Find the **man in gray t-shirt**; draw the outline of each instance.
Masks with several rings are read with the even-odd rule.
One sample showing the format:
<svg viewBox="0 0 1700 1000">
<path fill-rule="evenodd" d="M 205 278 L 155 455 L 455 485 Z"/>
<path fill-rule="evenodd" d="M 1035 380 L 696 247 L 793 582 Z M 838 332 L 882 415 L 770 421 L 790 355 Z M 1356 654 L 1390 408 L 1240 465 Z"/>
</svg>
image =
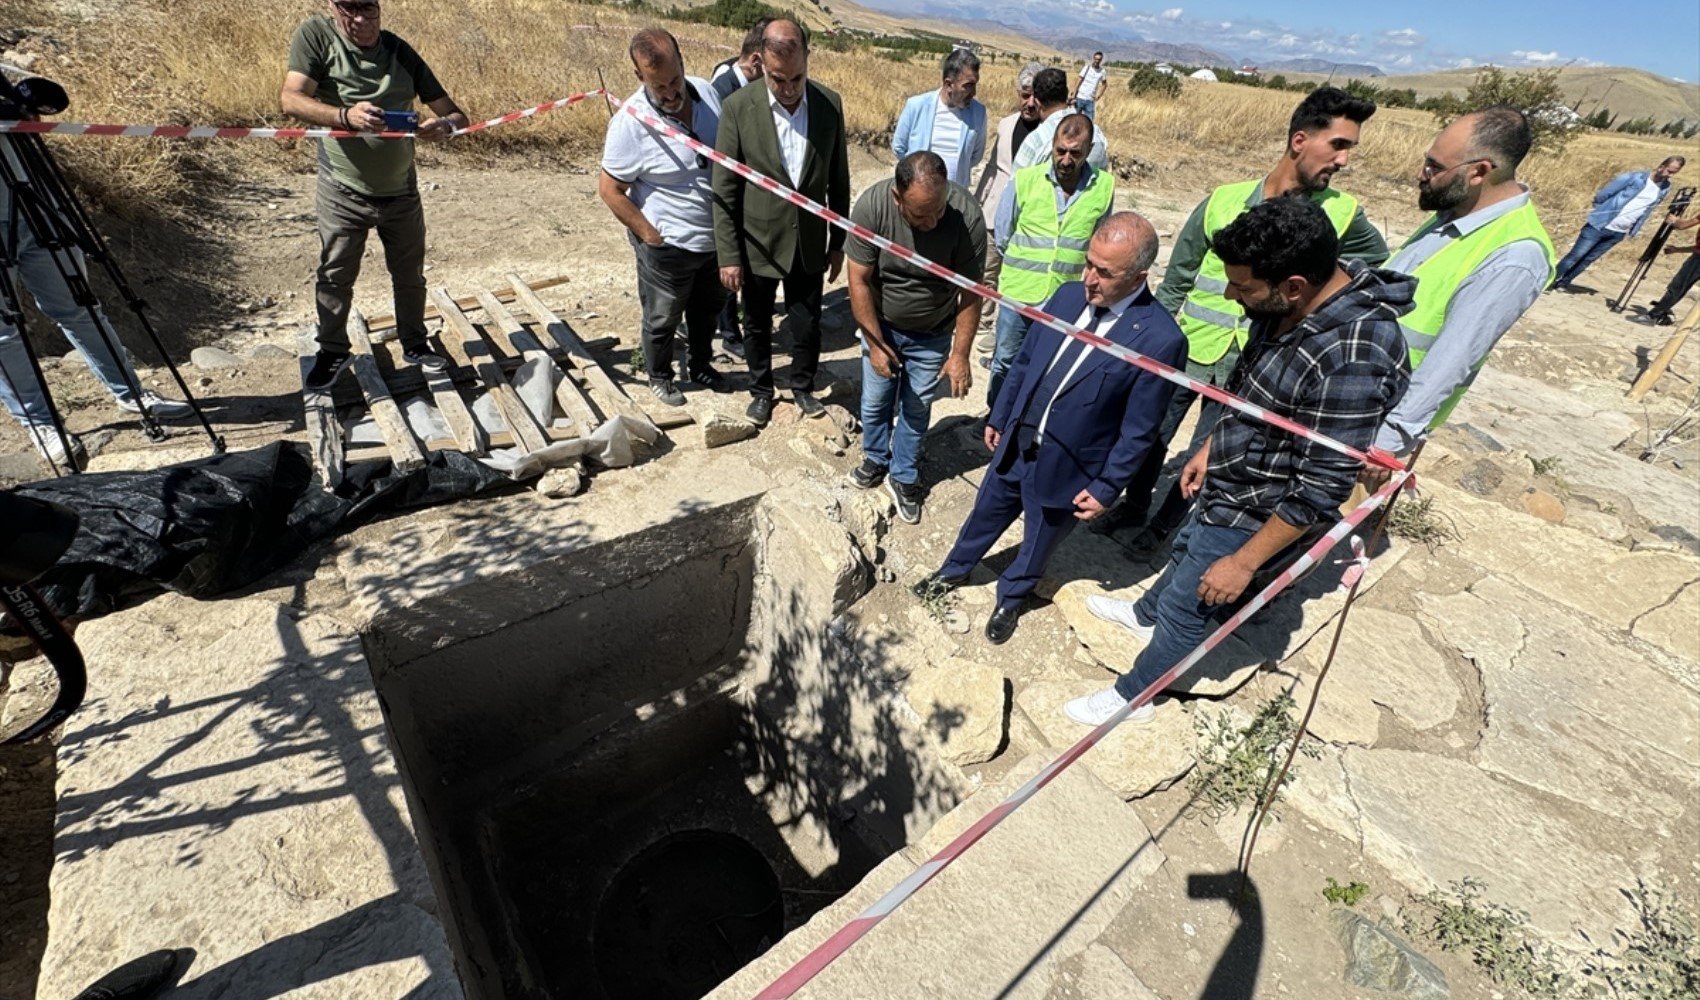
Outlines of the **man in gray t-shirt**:
<svg viewBox="0 0 1700 1000">
<path fill-rule="evenodd" d="M 965 397 L 972 383 L 969 354 L 980 308 L 978 296 L 852 234 L 845 244 L 851 305 L 864 345 L 861 407 L 864 461 L 850 476 L 854 485 L 867 490 L 885 480 L 903 521 L 918 523 L 925 493 L 918 481 L 918 458 L 938 383 L 945 379 L 952 397 Z M 945 162 L 934 152 L 921 151 L 900 159 L 893 178 L 875 183 L 860 196 L 851 212 L 851 221 L 974 281 L 981 281 L 986 253 L 986 225 L 979 205 L 967 189 L 948 180 Z"/>
</svg>

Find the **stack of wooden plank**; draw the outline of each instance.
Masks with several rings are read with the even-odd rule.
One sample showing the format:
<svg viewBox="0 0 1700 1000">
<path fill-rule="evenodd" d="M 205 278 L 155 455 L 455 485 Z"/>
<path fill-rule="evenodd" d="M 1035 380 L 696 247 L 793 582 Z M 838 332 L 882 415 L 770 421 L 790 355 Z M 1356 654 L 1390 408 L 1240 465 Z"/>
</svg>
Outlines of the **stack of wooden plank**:
<svg viewBox="0 0 1700 1000">
<path fill-rule="evenodd" d="M 444 287 L 431 288 L 429 317 L 442 321 L 433 335 L 433 350 L 451 361 L 448 370 L 433 376 L 401 363 L 399 344 L 377 342 L 372 326 L 357 312 L 351 313 L 348 329 L 351 344 L 353 380 L 341 379 L 328 392 L 303 391 L 306 426 L 322 481 L 329 487 L 340 482 L 346 461 L 386 454 L 401 472 L 423 467 L 427 451 L 453 449 L 480 458 L 494 448 L 520 447 L 529 453 L 554 442 L 588 434 L 617 414 L 667 427 L 690 421 L 682 409 L 650 416 L 598 361 L 589 344 L 538 295 L 539 289 L 563 283 L 564 278 L 530 283 L 510 273 L 506 290 L 481 292 L 457 299 Z M 558 427 L 555 420 L 540 420 L 526 407 L 509 381 L 511 372 L 534 360 L 554 369 L 554 403 L 570 422 Z M 448 429 L 447 437 L 421 439 L 404 417 L 401 401 L 413 394 L 426 394 Z M 352 409 L 369 411 L 383 441 L 382 451 L 347 447 L 338 411 L 345 415 Z M 488 432 L 474 417 L 468 401 L 476 393 L 488 393 L 507 430 Z M 302 375 L 311 366 L 315 344 L 308 338 L 301 343 Z"/>
</svg>

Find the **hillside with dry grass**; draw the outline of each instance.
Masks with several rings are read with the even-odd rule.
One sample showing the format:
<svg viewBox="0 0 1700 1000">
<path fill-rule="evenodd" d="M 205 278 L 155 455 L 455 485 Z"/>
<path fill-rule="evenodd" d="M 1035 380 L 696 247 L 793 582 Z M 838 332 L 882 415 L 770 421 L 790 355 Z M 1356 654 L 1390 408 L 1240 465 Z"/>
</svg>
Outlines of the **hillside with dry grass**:
<svg viewBox="0 0 1700 1000">
<path fill-rule="evenodd" d="M 24 15 L 53 29 L 52 62 L 75 96 L 71 120 L 288 125 L 276 106 L 288 39 L 299 19 L 322 8 L 309 0 L 260 0 L 239 6 L 213 0 L 145 0 L 113 6 L 84 5 L 76 17 L 34 1 Z M 473 118 L 486 117 L 596 86 L 599 71 L 617 93 L 634 86 L 624 48 L 632 30 L 655 19 L 622 7 L 541 0 L 467 0 L 449 17 L 439 7 L 400 2 L 385 8 L 386 25 L 413 43 Z M 1137 202 L 1140 181 L 1158 174 L 1171 189 L 1178 178 L 1196 177 L 1196 190 L 1261 171 L 1281 144 L 1294 95 L 1232 85 L 1187 83 L 1177 100 L 1132 97 L 1118 72 L 1099 113 L 1120 172 Z M 217 194 L 223 180 L 248 171 L 310 170 L 312 159 L 306 143 L 76 139 L 57 146 L 104 207 L 121 213 L 143 199 L 158 208 Z M 814 77 L 841 92 L 853 138 L 876 149 L 884 144 L 906 96 L 937 85 L 936 58 L 860 50 L 818 52 L 811 66 Z M 1581 136 L 1563 154 L 1534 156 L 1525 172 L 1557 237 L 1572 232 L 1594 189 L 1619 170 L 1646 165 L 1670 150 L 1671 142 L 1598 132 Z M 592 170 L 607 116 L 588 105 L 501 128 L 423 155 L 496 170 L 505 164 Z M 1372 121 L 1351 171 L 1341 182 L 1365 197 L 1376 220 L 1395 227 L 1414 216 L 1411 183 L 1436 122 L 1425 112 L 1385 109 Z M 700 74 L 735 50 L 739 32 L 710 26 L 677 24 L 689 69 Z M 999 115 L 1010 110 L 1017 57 L 1007 54 L 986 63 L 981 86 L 982 97 Z"/>
<path fill-rule="evenodd" d="M 1565 67 L 1559 71 L 1558 80 L 1565 102 L 1587 116 L 1603 106 L 1616 113 L 1620 122 L 1649 115 L 1660 124 L 1681 119 L 1693 122 L 1700 119 L 1700 84 L 1681 82 L 1640 69 L 1625 67 Z M 1388 76 L 1374 79 L 1375 85 L 1393 89 L 1413 89 L 1419 98 L 1429 98 L 1449 93 L 1462 96 L 1476 77 L 1476 69 L 1460 69 L 1432 73 Z M 1288 79 L 1323 80 L 1322 74 L 1287 73 Z"/>
</svg>

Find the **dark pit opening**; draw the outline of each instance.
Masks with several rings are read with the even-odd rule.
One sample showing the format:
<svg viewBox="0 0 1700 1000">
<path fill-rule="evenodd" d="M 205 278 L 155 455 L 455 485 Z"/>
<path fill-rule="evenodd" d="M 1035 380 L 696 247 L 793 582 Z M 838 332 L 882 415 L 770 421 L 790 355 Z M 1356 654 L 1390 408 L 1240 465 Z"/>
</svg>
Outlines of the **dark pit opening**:
<svg viewBox="0 0 1700 1000">
<path fill-rule="evenodd" d="M 671 834 L 645 848 L 616 873 L 604 893 L 594 918 L 591 943 L 598 986 L 614 1000 L 696 1000 L 763 952 L 783 935 L 786 923 L 780 880 L 762 853 L 743 838 L 716 830 L 700 829 Z"/>
<path fill-rule="evenodd" d="M 820 606 L 761 571 L 768 534 L 759 530 L 756 500 L 700 513 L 563 556 L 508 579 L 473 585 L 381 617 L 364 638 L 420 840 L 469 1000 L 697 1000 L 852 887 L 904 841 L 925 781 L 911 773 L 884 714 L 869 714 L 829 652 L 832 595 Z M 882 741 L 877 767 L 861 768 L 851 748 Z M 854 724 L 875 727 L 867 738 L 843 731 Z"/>
</svg>

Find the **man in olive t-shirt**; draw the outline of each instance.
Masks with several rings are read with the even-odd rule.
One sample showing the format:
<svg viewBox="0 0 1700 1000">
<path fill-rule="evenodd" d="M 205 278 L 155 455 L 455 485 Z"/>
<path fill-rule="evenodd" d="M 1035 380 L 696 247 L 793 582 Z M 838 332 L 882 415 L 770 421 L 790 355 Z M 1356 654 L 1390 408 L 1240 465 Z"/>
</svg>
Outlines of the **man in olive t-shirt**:
<svg viewBox="0 0 1700 1000">
<path fill-rule="evenodd" d="M 426 288 L 423 273 L 425 238 L 424 218 L 414 171 L 414 140 L 370 138 L 320 139 L 316 213 L 322 246 L 316 284 L 319 352 L 305 381 L 307 389 L 326 390 L 350 359 L 346 323 L 368 233 L 375 228 L 383 244 L 392 286 L 397 327 L 405 361 L 431 373 L 446 371 L 447 361 L 429 350 L 424 323 Z M 329 0 L 330 14 L 313 16 L 299 26 L 292 39 L 280 102 L 283 112 L 314 126 L 370 133 L 386 131 L 384 111 L 412 111 L 416 97 L 431 110 L 416 127 L 419 140 L 441 140 L 469 123 L 418 54 L 404 41 L 379 27 L 380 5 L 372 0 Z"/>
<path fill-rule="evenodd" d="M 918 461 L 922 439 L 929 426 L 931 406 L 942 377 L 953 397 L 964 397 L 972 384 L 969 354 L 980 310 L 979 297 L 853 234 L 845 242 L 852 310 L 864 344 L 861 406 L 864 461 L 851 475 L 852 484 L 867 490 L 885 480 L 903 521 L 918 523 L 925 493 L 919 482 Z M 920 151 L 900 159 L 893 178 L 878 182 L 862 193 L 851 212 L 851 221 L 976 282 L 982 278 L 986 253 L 986 227 L 980 207 L 968 189 L 948 180 L 944 161 L 932 151 Z"/>
</svg>

